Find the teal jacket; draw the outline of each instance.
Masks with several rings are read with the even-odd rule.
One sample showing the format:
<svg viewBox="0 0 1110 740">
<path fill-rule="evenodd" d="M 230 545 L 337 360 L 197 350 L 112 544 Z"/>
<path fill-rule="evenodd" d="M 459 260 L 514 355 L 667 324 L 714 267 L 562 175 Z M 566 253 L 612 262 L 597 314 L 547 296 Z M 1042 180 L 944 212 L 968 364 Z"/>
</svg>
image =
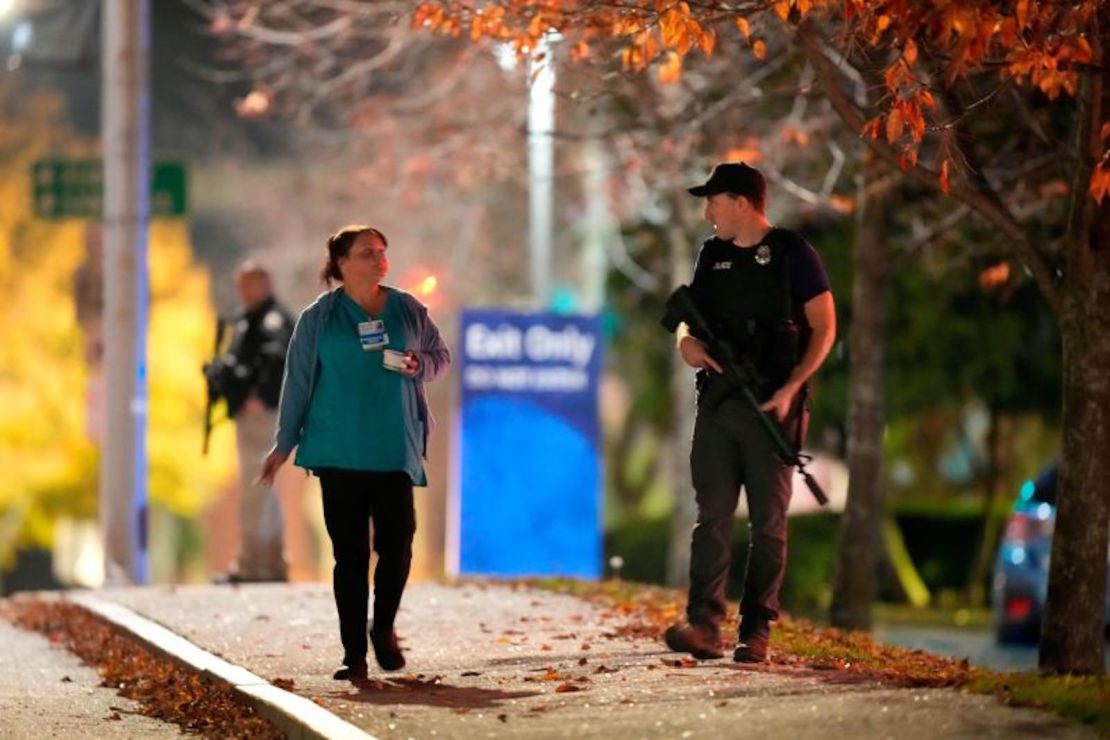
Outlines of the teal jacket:
<svg viewBox="0 0 1110 740">
<path fill-rule="evenodd" d="M 278 419 L 273 449 L 285 456 L 299 443 L 318 372 L 317 345 L 321 331 L 331 315 L 338 293 L 338 288 L 322 294 L 300 314 L 295 325 L 287 353 L 278 411 Z M 426 458 L 428 437 L 434 425 L 423 384 L 441 376 L 447 371 L 451 360 L 449 351 L 425 306 L 410 294 L 395 288 L 382 286 L 397 296 L 405 334 L 405 346 L 417 354 L 420 360 L 417 375 L 412 379 L 416 387 L 418 403 L 417 415 L 424 427 L 424 454 Z"/>
</svg>

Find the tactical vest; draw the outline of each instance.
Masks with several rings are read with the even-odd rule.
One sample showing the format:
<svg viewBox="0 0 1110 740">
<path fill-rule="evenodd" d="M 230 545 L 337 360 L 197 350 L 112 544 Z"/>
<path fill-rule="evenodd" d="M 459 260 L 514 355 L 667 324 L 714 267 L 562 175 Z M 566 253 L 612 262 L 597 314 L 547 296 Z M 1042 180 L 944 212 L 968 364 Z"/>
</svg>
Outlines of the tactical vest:
<svg viewBox="0 0 1110 740">
<path fill-rule="evenodd" d="M 223 362 L 222 393 L 227 401 L 230 416 L 235 416 L 253 390 L 269 408 L 276 408 L 279 401 L 285 355 L 291 335 L 294 322 L 284 307 L 272 297 L 254 309 L 241 311 L 234 322 L 232 338 Z"/>
<path fill-rule="evenodd" d="M 785 382 L 799 358 L 800 338 L 792 300 L 788 264 L 791 241 L 780 230 L 772 229 L 756 246 L 741 248 L 720 240 L 707 244 L 701 255 L 693 287 L 699 306 L 718 331 L 732 342 L 736 349 L 750 361 L 762 379 L 761 394 L 767 396 Z"/>
</svg>

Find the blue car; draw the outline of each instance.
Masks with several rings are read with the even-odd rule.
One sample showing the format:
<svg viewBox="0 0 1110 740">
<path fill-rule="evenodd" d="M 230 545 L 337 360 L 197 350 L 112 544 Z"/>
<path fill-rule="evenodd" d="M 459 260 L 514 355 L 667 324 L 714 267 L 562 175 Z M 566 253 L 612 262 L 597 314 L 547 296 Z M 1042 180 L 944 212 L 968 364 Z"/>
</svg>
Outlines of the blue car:
<svg viewBox="0 0 1110 740">
<path fill-rule="evenodd" d="M 1022 485 L 1007 524 L 994 566 L 992 607 L 997 642 L 1003 644 L 1034 643 L 1038 641 L 1046 597 L 1049 565 L 1056 508 L 1056 493 L 1058 464 L 1054 462 L 1035 479 L 1027 481 Z M 1108 589 L 1107 617 L 1110 622 L 1110 589 Z"/>
</svg>

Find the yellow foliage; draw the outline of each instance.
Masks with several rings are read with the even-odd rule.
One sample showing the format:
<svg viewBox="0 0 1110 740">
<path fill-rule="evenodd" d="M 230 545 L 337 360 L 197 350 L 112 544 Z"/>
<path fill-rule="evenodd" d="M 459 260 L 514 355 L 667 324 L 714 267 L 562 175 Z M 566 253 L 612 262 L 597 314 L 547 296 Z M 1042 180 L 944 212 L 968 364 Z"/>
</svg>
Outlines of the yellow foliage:
<svg viewBox="0 0 1110 740">
<path fill-rule="evenodd" d="M 91 371 L 87 364 L 83 330 L 77 321 L 76 278 L 85 259 L 86 225 L 78 220 L 48 222 L 33 217 L 29 174 L 32 163 L 42 157 L 90 152 L 88 146 L 75 141 L 58 122 L 60 107 L 55 99 L 42 95 L 14 100 L 15 92 L 0 85 L 0 271 L 0 337 L 0 480 L 0 562 L 22 544 L 50 545 L 54 520 L 62 516 L 94 519 L 97 513 L 98 451 L 90 436 L 88 411 Z M 205 391 L 201 367 L 211 350 L 216 321 L 210 302 L 208 270 L 193 263 L 186 223 L 179 221 L 154 222 L 150 231 L 149 266 L 151 298 L 148 340 L 148 452 L 150 501 L 181 515 L 192 515 L 235 471 L 234 439 L 229 423 L 216 428 L 207 460 L 200 455 Z"/>
<path fill-rule="evenodd" d="M 9 555 L 17 539 L 48 542 L 54 516 L 63 512 L 84 516 L 95 515 L 96 454 L 86 435 L 84 346 L 76 318 L 73 277 L 84 256 L 84 228 L 77 222 L 50 224 L 32 218 L 29 170 L 35 160 L 62 148 L 64 134 L 56 123 L 60 106 L 55 98 L 39 94 L 14 107 L 12 89 L 0 85 L 0 141 L 4 150 L 0 160 L 0 295 L 4 298 L 0 319 L 0 470 L 0 560 Z"/>
<path fill-rule="evenodd" d="M 150 233 L 149 273 L 151 296 L 147 349 L 149 406 L 148 433 L 149 496 L 151 500 L 180 515 L 192 516 L 235 471 L 235 451 L 231 424 L 220 424 L 214 431 L 208 458 L 201 456 L 202 427 L 206 391 L 201 366 L 211 353 L 215 330 L 215 314 L 210 304 L 209 276 L 207 270 L 194 264 L 186 222 L 168 220 L 153 222 Z"/>
<path fill-rule="evenodd" d="M 84 347 L 74 305 L 72 279 L 83 255 L 84 233 L 79 223 L 53 227 L 27 224 L 16 230 L 16 238 L 6 240 L 5 259 L 10 268 L 0 281 L 5 308 L 0 321 L 0 413 L 0 504 L 11 529 L 23 529 L 34 541 L 48 541 L 54 515 L 64 511 L 87 517 L 95 513 L 96 454 L 85 432 L 85 398 L 86 376 L 83 358 Z M 6 551 L 11 543 L 0 542 Z"/>
</svg>

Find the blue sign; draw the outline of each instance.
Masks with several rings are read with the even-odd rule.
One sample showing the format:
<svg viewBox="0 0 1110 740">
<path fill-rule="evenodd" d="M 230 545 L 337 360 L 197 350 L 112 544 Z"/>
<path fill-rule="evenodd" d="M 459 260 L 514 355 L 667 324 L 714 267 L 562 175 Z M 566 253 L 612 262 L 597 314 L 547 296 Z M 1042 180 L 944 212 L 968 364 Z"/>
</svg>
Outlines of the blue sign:
<svg viewBox="0 0 1110 740">
<path fill-rule="evenodd" d="M 506 576 L 553 575 L 597 578 L 601 571 L 601 456 L 597 397 L 601 363 L 601 327 L 598 317 L 518 313 L 490 310 L 463 311 L 460 338 L 461 413 L 457 457 L 458 570 L 461 574 Z"/>
</svg>

